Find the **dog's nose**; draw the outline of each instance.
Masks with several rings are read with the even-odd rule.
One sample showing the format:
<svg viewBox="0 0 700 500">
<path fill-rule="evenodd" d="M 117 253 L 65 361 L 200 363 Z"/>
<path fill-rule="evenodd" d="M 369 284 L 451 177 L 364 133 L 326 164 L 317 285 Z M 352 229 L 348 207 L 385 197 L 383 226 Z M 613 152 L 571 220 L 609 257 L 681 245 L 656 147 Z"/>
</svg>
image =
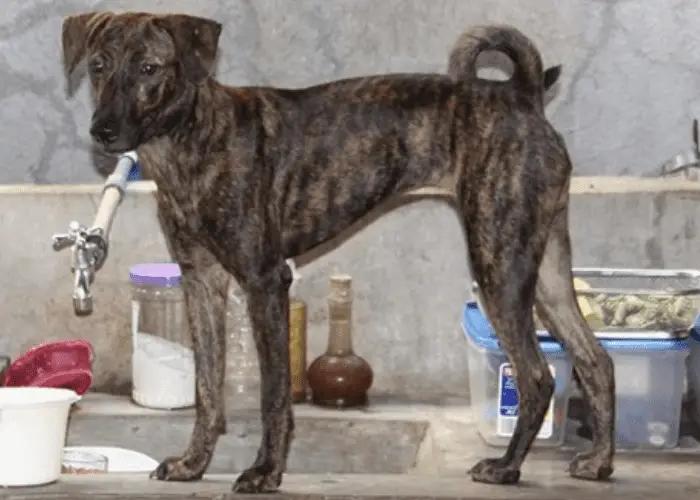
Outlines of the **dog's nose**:
<svg viewBox="0 0 700 500">
<path fill-rule="evenodd" d="M 104 144 L 111 144 L 117 141 L 119 135 L 117 126 L 115 120 L 111 119 L 107 119 L 96 122 L 91 126 L 90 133 L 95 139 Z"/>
</svg>

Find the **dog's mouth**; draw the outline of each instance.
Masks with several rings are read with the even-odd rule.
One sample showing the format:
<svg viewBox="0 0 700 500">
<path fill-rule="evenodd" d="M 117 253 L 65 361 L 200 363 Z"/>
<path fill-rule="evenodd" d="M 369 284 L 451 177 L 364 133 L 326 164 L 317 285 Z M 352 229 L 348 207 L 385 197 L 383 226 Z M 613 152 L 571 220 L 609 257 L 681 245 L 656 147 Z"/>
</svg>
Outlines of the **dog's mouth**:
<svg viewBox="0 0 700 500">
<path fill-rule="evenodd" d="M 97 140 L 93 140 L 94 149 L 99 153 L 111 156 L 117 156 L 127 152 L 135 150 L 137 146 L 131 144 L 130 142 L 121 139 L 114 142 L 109 143 L 105 143 Z"/>
</svg>

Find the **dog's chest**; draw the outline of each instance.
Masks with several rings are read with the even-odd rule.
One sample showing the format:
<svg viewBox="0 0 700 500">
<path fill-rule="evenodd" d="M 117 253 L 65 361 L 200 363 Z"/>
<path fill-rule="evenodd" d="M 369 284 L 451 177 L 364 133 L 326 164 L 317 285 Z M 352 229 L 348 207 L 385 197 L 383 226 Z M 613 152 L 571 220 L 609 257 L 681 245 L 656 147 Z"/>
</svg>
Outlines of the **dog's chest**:
<svg viewBox="0 0 700 500">
<path fill-rule="evenodd" d="M 197 215 L 196 207 L 192 200 L 187 200 L 178 195 L 164 189 L 159 189 L 156 195 L 158 210 L 161 218 L 168 219 L 170 223 L 187 230 L 192 233 L 198 232 L 200 224 Z"/>
<path fill-rule="evenodd" d="M 204 196 L 200 188 L 200 183 L 186 175 L 188 170 L 182 165 L 184 159 L 172 154 L 155 154 L 151 148 L 144 148 L 139 154 L 140 160 L 147 176 L 153 179 L 157 187 L 156 200 L 160 217 L 181 228 L 196 233 L 199 229 L 200 222 L 197 216 L 200 203 Z"/>
</svg>

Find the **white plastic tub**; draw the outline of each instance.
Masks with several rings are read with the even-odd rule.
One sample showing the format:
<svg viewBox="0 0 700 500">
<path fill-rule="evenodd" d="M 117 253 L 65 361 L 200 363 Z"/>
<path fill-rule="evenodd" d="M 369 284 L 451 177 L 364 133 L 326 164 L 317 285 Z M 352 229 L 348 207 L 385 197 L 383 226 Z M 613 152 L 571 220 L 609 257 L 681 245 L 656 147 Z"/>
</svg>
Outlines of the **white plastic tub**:
<svg viewBox="0 0 700 500">
<path fill-rule="evenodd" d="M 34 387 L 1 387 L 0 392 L 0 487 L 25 486 L 37 486 L 55 482 L 60 476 L 64 445 L 67 429 L 67 421 L 71 405 L 81 398 L 72 390 Z"/>
<path fill-rule="evenodd" d="M 500 347 L 499 343 L 488 322 L 473 301 L 464 308 L 462 327 L 469 344 L 468 357 L 469 381 L 472 407 L 477 408 L 479 418 L 477 424 L 478 432 L 490 446 L 507 446 L 514 432 L 518 413 L 518 398 L 507 357 Z M 562 445 L 566 434 L 566 421 L 572 377 L 572 364 L 560 345 L 551 339 L 539 341 L 555 380 L 555 389 L 548 413 L 533 446 L 538 447 L 556 447 Z"/>
</svg>

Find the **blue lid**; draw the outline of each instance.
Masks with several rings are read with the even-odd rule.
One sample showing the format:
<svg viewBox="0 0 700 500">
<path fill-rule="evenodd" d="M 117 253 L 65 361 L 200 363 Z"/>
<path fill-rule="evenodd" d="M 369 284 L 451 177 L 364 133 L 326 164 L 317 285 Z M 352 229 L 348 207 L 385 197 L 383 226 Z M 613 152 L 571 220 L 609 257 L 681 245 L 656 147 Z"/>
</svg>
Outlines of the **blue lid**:
<svg viewBox="0 0 700 500">
<path fill-rule="evenodd" d="M 690 331 L 690 337 L 693 341 L 700 342 L 700 314 L 696 320 L 695 326 Z"/>
<path fill-rule="evenodd" d="M 481 312 L 475 302 L 468 302 L 465 306 L 463 314 L 463 329 L 466 335 L 474 342 L 482 348 L 492 352 L 501 351 L 500 343 L 487 319 Z M 540 337 L 540 347 L 545 354 L 556 354 L 564 352 L 562 346 L 551 337 Z"/>
<path fill-rule="evenodd" d="M 476 302 L 467 302 L 463 314 L 463 329 L 466 335 L 479 346 L 490 351 L 501 351 L 500 344 L 489 322 L 479 309 Z M 600 344 L 607 350 L 682 351 L 690 348 L 690 339 L 638 339 L 630 338 L 628 339 L 599 339 Z M 546 354 L 563 353 L 563 347 L 549 335 L 540 338 L 540 344 L 542 351 Z M 697 332 L 691 332 L 691 338 L 700 338 Z"/>
<path fill-rule="evenodd" d="M 141 180 L 141 174 L 140 167 L 138 163 L 133 163 L 130 171 L 127 178 L 127 181 L 137 181 Z"/>
<path fill-rule="evenodd" d="M 131 267 L 129 271 L 129 276 L 132 283 L 139 285 L 155 286 L 166 287 L 179 286 L 181 281 L 181 272 L 179 266 L 174 263 L 143 263 Z"/>
<path fill-rule="evenodd" d="M 688 338 L 682 339 L 598 339 L 604 349 L 609 350 L 647 351 L 681 351 L 690 349 L 690 341 Z"/>
</svg>

